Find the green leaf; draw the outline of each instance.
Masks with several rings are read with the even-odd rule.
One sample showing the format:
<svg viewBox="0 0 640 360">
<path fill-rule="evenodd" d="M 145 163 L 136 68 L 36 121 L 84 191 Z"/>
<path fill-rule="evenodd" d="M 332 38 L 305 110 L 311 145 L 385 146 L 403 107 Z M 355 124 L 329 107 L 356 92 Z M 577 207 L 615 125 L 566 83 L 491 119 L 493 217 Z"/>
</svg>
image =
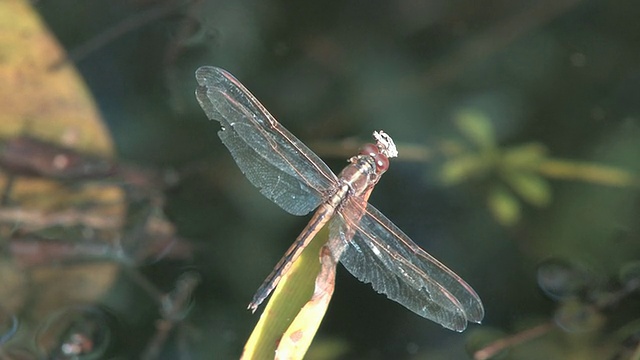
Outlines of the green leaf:
<svg viewBox="0 0 640 360">
<path fill-rule="evenodd" d="M 538 165 L 547 155 L 547 149 L 543 144 L 535 142 L 525 144 L 513 147 L 505 150 L 503 157 L 503 162 L 507 167 L 531 168 Z"/>
<path fill-rule="evenodd" d="M 498 222 L 505 226 L 510 226 L 515 224 L 520 218 L 521 213 L 520 210 L 520 205 L 517 199 L 505 188 L 501 186 L 497 186 L 489 193 L 488 202 L 489 208 Z"/>
<path fill-rule="evenodd" d="M 548 205 L 551 199 L 551 191 L 549 183 L 539 175 L 522 171 L 512 171 L 510 172 L 503 173 L 505 182 L 521 197 L 527 202 L 533 205 L 541 207 Z"/>
<path fill-rule="evenodd" d="M 471 178 L 483 175 L 491 165 L 484 156 L 473 154 L 461 155 L 445 162 L 442 167 L 440 173 L 440 178 L 444 185 L 454 185 Z"/>
<path fill-rule="evenodd" d="M 457 113 L 455 120 L 457 126 L 462 133 L 472 142 L 481 148 L 491 148 L 495 147 L 495 138 L 493 126 L 489 119 L 482 112 L 471 110 L 466 110 Z"/>
</svg>

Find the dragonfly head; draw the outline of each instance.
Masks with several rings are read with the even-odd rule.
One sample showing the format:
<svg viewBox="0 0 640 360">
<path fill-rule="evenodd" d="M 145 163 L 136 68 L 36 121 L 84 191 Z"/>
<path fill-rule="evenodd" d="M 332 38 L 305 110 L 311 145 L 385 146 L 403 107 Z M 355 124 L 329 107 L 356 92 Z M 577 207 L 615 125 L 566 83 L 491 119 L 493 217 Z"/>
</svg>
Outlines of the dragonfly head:
<svg viewBox="0 0 640 360">
<path fill-rule="evenodd" d="M 389 167 L 389 160 L 387 156 L 380 152 L 379 148 L 373 144 L 370 143 L 363 145 L 359 152 L 359 156 L 369 157 L 373 159 L 376 169 L 376 173 L 380 174 L 384 173 Z"/>
<path fill-rule="evenodd" d="M 388 169 L 389 165 L 389 158 L 397 157 L 398 153 L 395 145 L 391 137 L 382 131 L 378 132 L 377 131 L 372 134 L 376 140 L 376 144 L 365 144 L 360 150 L 359 155 L 369 156 L 373 159 L 378 174 L 380 175 Z"/>
</svg>

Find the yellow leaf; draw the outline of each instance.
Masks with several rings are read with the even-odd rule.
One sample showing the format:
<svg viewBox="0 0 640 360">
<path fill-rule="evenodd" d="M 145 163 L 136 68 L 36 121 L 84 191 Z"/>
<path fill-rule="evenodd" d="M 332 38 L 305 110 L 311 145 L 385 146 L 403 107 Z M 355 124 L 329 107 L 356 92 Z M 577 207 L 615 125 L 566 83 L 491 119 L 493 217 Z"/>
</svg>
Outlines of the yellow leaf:
<svg viewBox="0 0 640 360">
<path fill-rule="evenodd" d="M 8 155 L 8 143 L 19 137 L 29 137 L 64 147 L 73 152 L 88 153 L 104 158 L 112 157 L 113 149 L 110 135 L 103 123 L 89 91 L 72 63 L 64 63 L 66 54 L 33 9 L 29 0 L 0 0 L 0 129 L 1 151 L 4 156 L 13 156 L 18 166 L 32 160 L 31 164 L 40 164 L 43 158 L 56 160 L 55 156 L 47 158 L 44 151 L 33 151 L 34 147 L 21 148 L 20 153 Z M 125 214 L 124 194 L 118 186 L 94 183 L 71 186 L 46 176 L 34 177 L 16 176 L 15 170 L 5 169 L 0 173 L 0 188 L 7 191 L 8 201 L 0 209 L 3 220 L 13 224 L 11 231 L 19 230 L 28 233 L 55 226 L 68 230 L 77 227 L 98 231 L 103 224 L 112 232 L 118 229 Z M 3 281 L 10 284 L 21 283 L 28 293 L 27 302 L 11 301 L 11 312 L 20 313 L 22 318 L 40 321 L 49 313 L 57 308 L 73 303 L 94 301 L 104 295 L 116 279 L 119 266 L 112 262 L 92 262 L 61 266 L 43 266 L 27 269 L 19 267 L 14 255 L 13 272 L 3 268 Z M 16 297 L 17 293 L 0 292 L 0 301 L 4 304 Z M 42 249 L 34 248 L 30 256 L 37 257 Z M 25 323 L 25 328 L 29 329 L 35 324 Z M 26 281 L 18 274 L 28 274 Z"/>
<path fill-rule="evenodd" d="M 69 146 L 82 151 L 109 156 L 112 152 L 112 143 L 108 132 L 102 122 L 89 91 L 71 62 L 57 67 L 52 67 L 65 58 L 66 54 L 42 22 L 27 0 L 2 0 L 0 4 L 0 101 L 0 137 L 5 138 L 25 133 L 38 138 Z"/>
<path fill-rule="evenodd" d="M 336 267 L 337 263 L 328 247 L 324 246 L 321 250 L 320 260 L 321 264 L 321 269 L 315 281 L 315 289 L 312 297 L 301 310 L 282 337 L 280 342 L 276 351 L 276 359 L 282 360 L 297 359 L 302 359 L 310 345 L 324 316 L 333 293 L 335 286 L 335 281 Z"/>
<path fill-rule="evenodd" d="M 316 236 L 305 249 L 292 266 L 289 272 L 285 274 L 274 292 L 244 348 L 242 359 L 274 359 L 277 347 L 283 336 L 301 310 L 310 299 L 314 291 L 315 281 L 321 269 L 319 258 L 320 248 L 326 243 L 328 236 L 328 231 L 325 226 Z M 324 312 L 314 312 L 315 321 L 321 321 Z M 307 324 L 312 324 L 311 320 L 307 320 Z M 308 336 L 310 331 L 306 331 Z"/>
<path fill-rule="evenodd" d="M 0 138 L 5 139 L 25 135 L 86 153 L 107 157 L 112 156 L 113 148 L 110 136 L 100 117 L 93 100 L 81 77 L 71 63 L 65 63 L 57 68 L 52 66 L 65 58 L 66 54 L 32 8 L 28 0 L 2 0 L 0 4 L 0 92 Z M 53 195 L 59 192 L 60 184 L 43 179 L 21 177 L 14 183 L 10 194 L 12 202 L 33 201 L 36 195 L 47 194 Z M 0 188 L 5 188 L 8 180 L 4 173 L 0 173 Z"/>
</svg>

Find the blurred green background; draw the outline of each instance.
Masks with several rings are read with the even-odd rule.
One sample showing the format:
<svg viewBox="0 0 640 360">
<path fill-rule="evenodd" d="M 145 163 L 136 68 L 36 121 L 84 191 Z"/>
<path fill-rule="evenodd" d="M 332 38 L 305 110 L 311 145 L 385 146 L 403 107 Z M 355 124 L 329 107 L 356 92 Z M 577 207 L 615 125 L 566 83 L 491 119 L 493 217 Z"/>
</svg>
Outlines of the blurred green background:
<svg viewBox="0 0 640 360">
<path fill-rule="evenodd" d="M 541 336 L 523 341 L 501 356 L 505 359 L 603 359 L 626 358 L 638 348 L 640 306 L 631 274 L 621 280 L 619 274 L 640 260 L 640 206 L 637 175 L 640 162 L 640 3 L 629 1 L 326 1 L 320 2 L 268 1 L 41 0 L 32 4 L 73 59 L 93 93 L 114 140 L 119 160 L 160 169 L 191 169 L 167 194 L 166 215 L 196 250 L 192 262 L 159 261 L 136 270 L 166 292 L 184 270 L 197 270 L 202 279 L 183 327 L 170 333 L 158 359 L 237 359 L 258 317 L 244 310 L 254 292 L 309 219 L 290 216 L 263 197 L 245 180 L 216 134 L 220 124 L 208 121 L 195 99 L 195 68 L 206 64 L 226 68 L 251 90 L 281 123 L 318 153 L 337 173 L 356 144 L 370 141 L 371 131 L 383 128 L 400 145 L 399 154 L 369 200 L 417 243 L 473 285 L 486 307 L 485 321 L 460 334 L 443 329 L 379 295 L 339 267 L 335 295 L 308 357 L 330 359 L 463 359 L 490 342 L 550 322 L 554 324 Z M 123 330 L 131 341 L 114 342 L 113 357 L 136 358 L 154 332 L 154 315 L 148 315 Z M 134 286 L 120 284 L 111 289 L 108 300 L 115 318 L 131 318 L 146 300 Z"/>
</svg>

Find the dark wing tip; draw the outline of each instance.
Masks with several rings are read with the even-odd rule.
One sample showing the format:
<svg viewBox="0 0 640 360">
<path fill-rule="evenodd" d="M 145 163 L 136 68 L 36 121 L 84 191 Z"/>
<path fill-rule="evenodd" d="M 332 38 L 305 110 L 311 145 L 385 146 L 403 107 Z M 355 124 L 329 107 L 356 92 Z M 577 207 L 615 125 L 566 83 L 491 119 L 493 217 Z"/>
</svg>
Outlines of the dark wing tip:
<svg viewBox="0 0 640 360">
<path fill-rule="evenodd" d="M 468 322 L 466 318 L 462 317 L 459 317 L 447 323 L 443 322 L 439 322 L 443 327 L 453 331 L 459 332 L 463 332 L 467 327 Z"/>
<path fill-rule="evenodd" d="M 464 316 L 456 316 L 451 319 L 444 321 L 442 321 L 434 320 L 439 323 L 444 327 L 450 330 L 458 332 L 463 332 L 467 327 L 469 323 L 475 323 L 480 324 L 484 315 L 483 312 L 477 317 L 469 317 L 465 312 Z"/>
<path fill-rule="evenodd" d="M 219 68 L 210 66 L 202 66 L 196 70 L 195 75 L 198 85 L 195 92 L 196 97 L 201 107 L 205 112 L 205 113 L 210 120 L 214 120 L 221 121 L 220 117 L 214 107 L 212 100 L 209 96 L 210 91 L 220 88 L 220 83 L 222 80 L 221 76 L 224 76 L 225 71 Z"/>
<path fill-rule="evenodd" d="M 469 322 L 477 323 L 481 323 L 481 322 L 484 317 L 485 313 L 483 305 L 478 295 L 469 287 L 469 291 L 471 296 L 463 303 L 464 307 L 463 306 L 464 312 L 466 317 Z"/>
<path fill-rule="evenodd" d="M 480 324 L 484 317 L 484 309 L 481 303 L 478 303 L 478 307 L 473 309 L 473 311 L 469 313 L 467 313 L 467 320 L 471 322 Z"/>
<path fill-rule="evenodd" d="M 210 79 L 214 77 L 218 74 L 223 70 L 219 68 L 211 66 L 201 66 L 195 71 L 195 75 L 199 85 L 204 86 L 206 86 L 206 82 Z"/>
</svg>

